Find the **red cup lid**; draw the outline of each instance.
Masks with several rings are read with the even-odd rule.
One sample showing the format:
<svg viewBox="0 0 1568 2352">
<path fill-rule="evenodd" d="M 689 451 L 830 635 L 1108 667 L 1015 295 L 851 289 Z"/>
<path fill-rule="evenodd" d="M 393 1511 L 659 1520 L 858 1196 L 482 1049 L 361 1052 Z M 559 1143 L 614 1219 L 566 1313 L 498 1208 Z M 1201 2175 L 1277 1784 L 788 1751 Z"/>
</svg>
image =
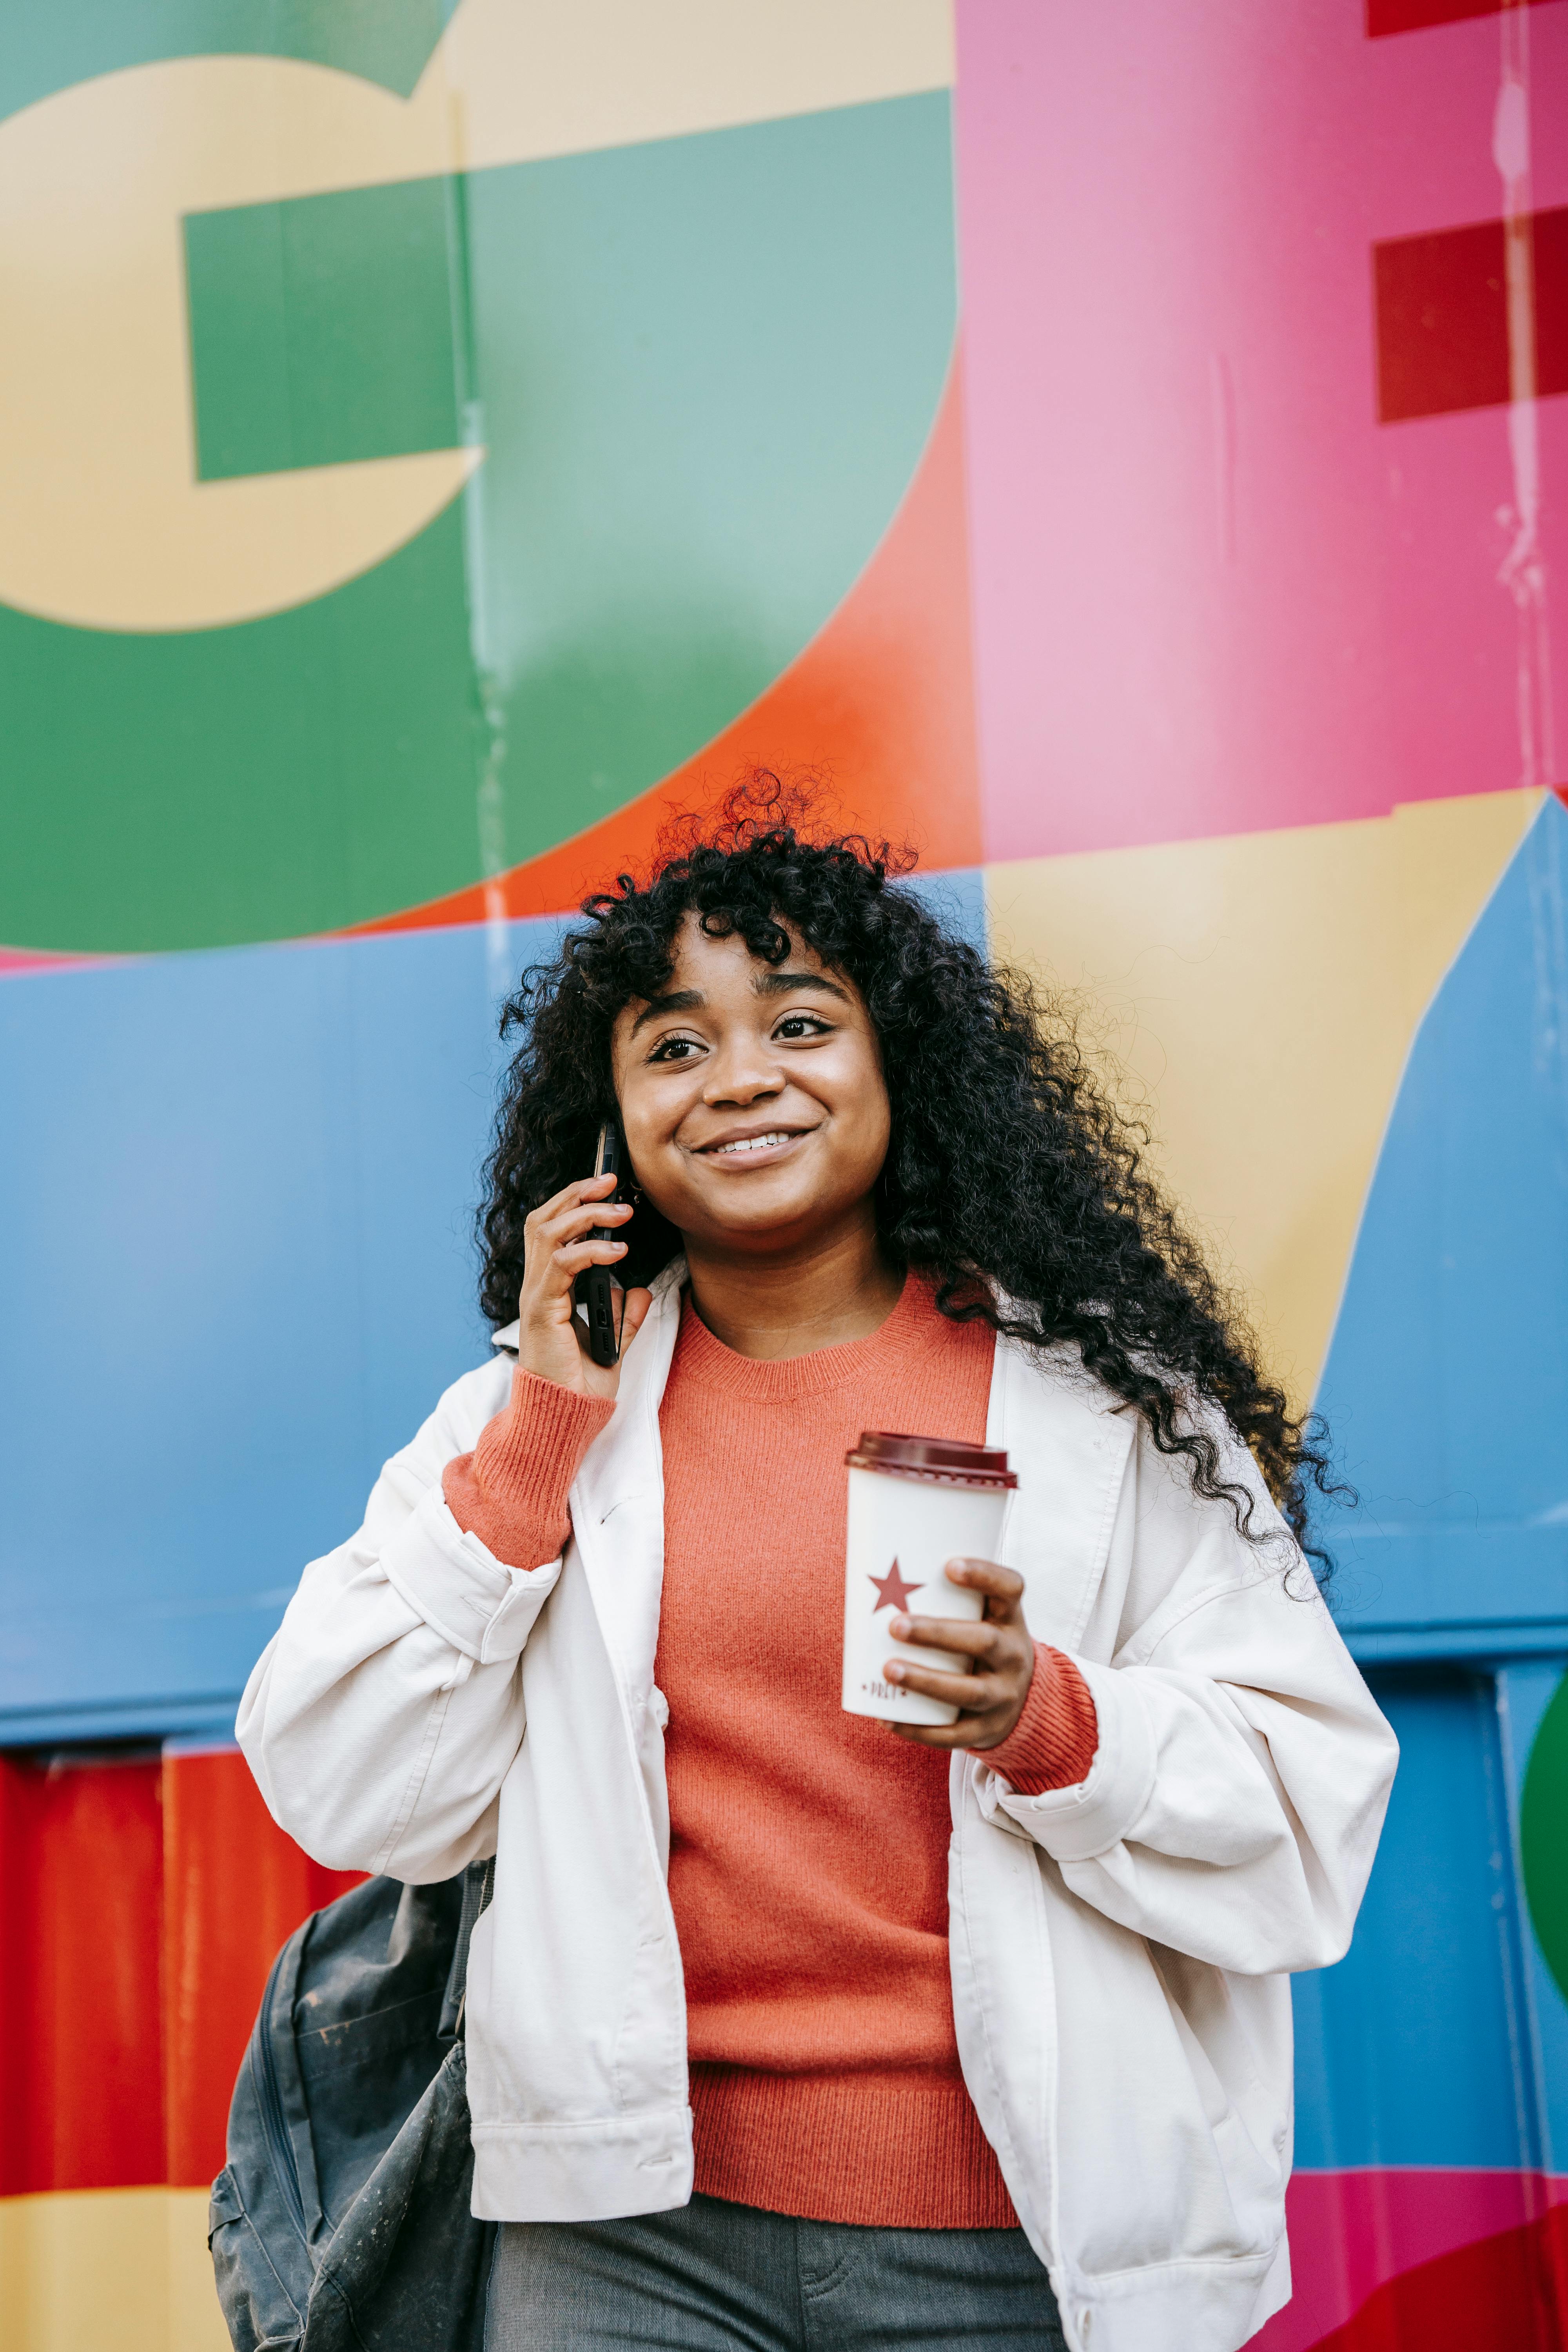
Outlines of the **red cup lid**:
<svg viewBox="0 0 1568 2352">
<path fill-rule="evenodd" d="M 857 1446 L 846 1455 L 847 1466 L 898 1475 L 985 1488 L 1016 1488 L 1017 1482 L 1005 1450 L 992 1450 L 952 1441 L 884 1432 L 863 1432 Z"/>
</svg>

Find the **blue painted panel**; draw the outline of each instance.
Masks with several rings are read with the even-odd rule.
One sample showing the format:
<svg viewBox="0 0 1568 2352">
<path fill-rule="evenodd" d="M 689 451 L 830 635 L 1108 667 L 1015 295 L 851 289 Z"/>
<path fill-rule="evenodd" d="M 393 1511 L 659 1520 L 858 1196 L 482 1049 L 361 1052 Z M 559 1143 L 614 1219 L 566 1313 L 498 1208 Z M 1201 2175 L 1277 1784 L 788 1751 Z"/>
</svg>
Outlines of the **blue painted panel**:
<svg viewBox="0 0 1568 2352">
<path fill-rule="evenodd" d="M 1373 1675 L 1372 1685 L 1401 1742 L 1402 1759 L 1380 1850 L 1348 1957 L 1335 1968 L 1295 1979 L 1298 2165 L 1312 2169 L 1377 2166 L 1531 2167 L 1541 2159 L 1535 2095 L 1525 2053 L 1523 1980 L 1506 1787 L 1494 1688 L 1490 1677 L 1437 1666 Z"/>
<path fill-rule="evenodd" d="M 942 923 L 984 952 L 988 949 L 988 928 L 984 874 L 979 866 L 910 877 L 908 885 Z"/>
<path fill-rule="evenodd" d="M 10 979 L 0 986 L 0 1741 L 201 1728 L 224 1719 L 306 1561 L 352 1532 L 382 1460 L 412 1434 L 446 1384 L 486 1353 L 469 1233 L 500 1065 L 495 1002 L 524 961 L 550 951 L 557 923 L 512 925 L 501 953 L 482 927 L 163 958 Z M 959 872 L 919 884 L 952 925 L 984 940 L 980 876 Z"/>
<path fill-rule="evenodd" d="M 483 929 L 463 928 L 380 939 L 167 958 L 8 981 L 0 990 L 0 1090 L 8 1108 L 0 1171 L 0 1321 L 7 1334 L 0 1382 L 0 1736 L 20 1736 L 16 1711 L 164 1704 L 237 1691 L 303 1562 L 351 1532 L 381 1460 L 412 1433 L 443 1386 L 484 1352 L 467 1229 L 489 1123 L 497 1051 Z M 511 962 L 549 944 L 553 925 L 517 926 Z"/>
<path fill-rule="evenodd" d="M 1568 814 L 1549 799 L 1496 890 L 1419 1030 L 1375 1172 L 1322 1382 L 1321 1401 L 1364 1507 L 1351 1519 L 1328 1512 L 1322 1525 L 1341 1565 L 1334 1604 L 1348 1635 L 1373 1652 L 1445 1631 L 1450 1647 L 1476 1654 L 1562 1644 L 1568 1631 L 1568 914 L 1563 898 Z"/>
</svg>

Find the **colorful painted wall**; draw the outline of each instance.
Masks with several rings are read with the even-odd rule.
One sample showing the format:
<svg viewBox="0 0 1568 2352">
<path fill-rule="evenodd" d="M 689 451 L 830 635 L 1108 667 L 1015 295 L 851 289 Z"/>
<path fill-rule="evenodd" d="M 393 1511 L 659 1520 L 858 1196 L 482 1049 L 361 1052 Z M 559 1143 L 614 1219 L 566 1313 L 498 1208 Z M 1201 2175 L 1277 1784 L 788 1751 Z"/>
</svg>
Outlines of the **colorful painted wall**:
<svg viewBox="0 0 1568 2352">
<path fill-rule="evenodd" d="M 1360 1932 L 1342 1966 L 1300 1984 L 1295 2303 L 1258 2339 L 1272 2352 L 1568 2347 L 1568 903 L 1563 696 L 1568 464 L 1568 9 L 1563 0 L 1109 0 L 1098 10 L 994 0 L 68 0 L 16 17 L 0 61 L 0 2303 L 21 2352 L 219 2352 L 202 2231 L 232 2074 L 271 1950 L 334 1882 L 272 1829 L 228 1740 L 235 1697 L 304 1559 L 348 1529 L 378 1465 L 481 1346 L 468 1235 L 497 1066 L 496 1003 L 581 892 L 753 760 L 825 772 L 845 818 L 912 839 L 955 918 L 1079 993 L 1183 1199 L 1239 1283 L 1298 1398 L 1326 1405 L 1364 1507 L 1333 1528 L 1342 1623 L 1400 1731 L 1405 1759 Z"/>
</svg>

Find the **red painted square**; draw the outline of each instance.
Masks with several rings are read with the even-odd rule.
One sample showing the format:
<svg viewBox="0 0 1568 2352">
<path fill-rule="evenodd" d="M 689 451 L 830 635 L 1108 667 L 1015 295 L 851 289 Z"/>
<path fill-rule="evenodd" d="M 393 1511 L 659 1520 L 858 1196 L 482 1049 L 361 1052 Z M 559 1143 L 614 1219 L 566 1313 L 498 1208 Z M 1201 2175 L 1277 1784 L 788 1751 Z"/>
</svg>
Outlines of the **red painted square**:
<svg viewBox="0 0 1568 2352">
<path fill-rule="evenodd" d="M 1505 228 L 1499 219 L 1383 242 L 1373 247 L 1379 417 L 1384 423 L 1506 404 L 1510 396 Z M 1531 236 L 1534 290 L 1536 390 L 1542 396 L 1568 391 L 1568 207 L 1531 215 Z"/>
<path fill-rule="evenodd" d="M 5 1889 L 0 1949 L 0 2195 L 158 2184 L 202 2186 L 221 2168 L 229 2099 L 272 1957 L 300 1921 L 360 1879 L 314 1864 L 270 1820 L 240 1755 L 226 1751 L 203 1755 L 35 1761 L 0 1756 L 0 1881 Z"/>
<path fill-rule="evenodd" d="M 360 1881 L 362 1874 L 331 1872 L 312 1862 L 271 1820 L 242 1757 L 235 1751 L 170 1757 L 163 1767 L 163 2034 L 167 2180 L 192 2187 L 210 2181 L 223 2164 L 229 2100 L 273 1957 L 300 1921 Z"/>
<path fill-rule="evenodd" d="M 162 1766 L 157 1759 L 64 1766 L 0 1759 L 0 1864 L 5 1885 L 5 1971 L 0 2090 L 6 2126 L 0 2136 L 0 2194 L 146 2184 L 163 2178 L 164 2136 L 161 2019 Z"/>
<path fill-rule="evenodd" d="M 1367 36 L 1373 38 L 1481 16 L 1500 14 L 1508 0 L 1367 0 L 1366 26 Z M 1545 0 L 1526 0 L 1526 5 L 1542 5 Z"/>
</svg>

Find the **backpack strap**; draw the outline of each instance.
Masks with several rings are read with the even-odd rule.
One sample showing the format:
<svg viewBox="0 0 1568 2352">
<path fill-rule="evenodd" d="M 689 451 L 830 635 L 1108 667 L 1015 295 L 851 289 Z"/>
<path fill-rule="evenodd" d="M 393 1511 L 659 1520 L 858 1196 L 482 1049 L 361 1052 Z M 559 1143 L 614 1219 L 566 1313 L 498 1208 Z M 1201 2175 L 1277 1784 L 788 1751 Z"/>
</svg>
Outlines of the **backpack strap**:
<svg viewBox="0 0 1568 2352">
<path fill-rule="evenodd" d="M 437 2035 L 443 2040 L 455 2040 L 463 2037 L 467 1969 L 473 1928 L 493 1895 L 495 1857 L 471 1863 L 464 1873 L 461 1906 L 454 1949 Z"/>
</svg>

